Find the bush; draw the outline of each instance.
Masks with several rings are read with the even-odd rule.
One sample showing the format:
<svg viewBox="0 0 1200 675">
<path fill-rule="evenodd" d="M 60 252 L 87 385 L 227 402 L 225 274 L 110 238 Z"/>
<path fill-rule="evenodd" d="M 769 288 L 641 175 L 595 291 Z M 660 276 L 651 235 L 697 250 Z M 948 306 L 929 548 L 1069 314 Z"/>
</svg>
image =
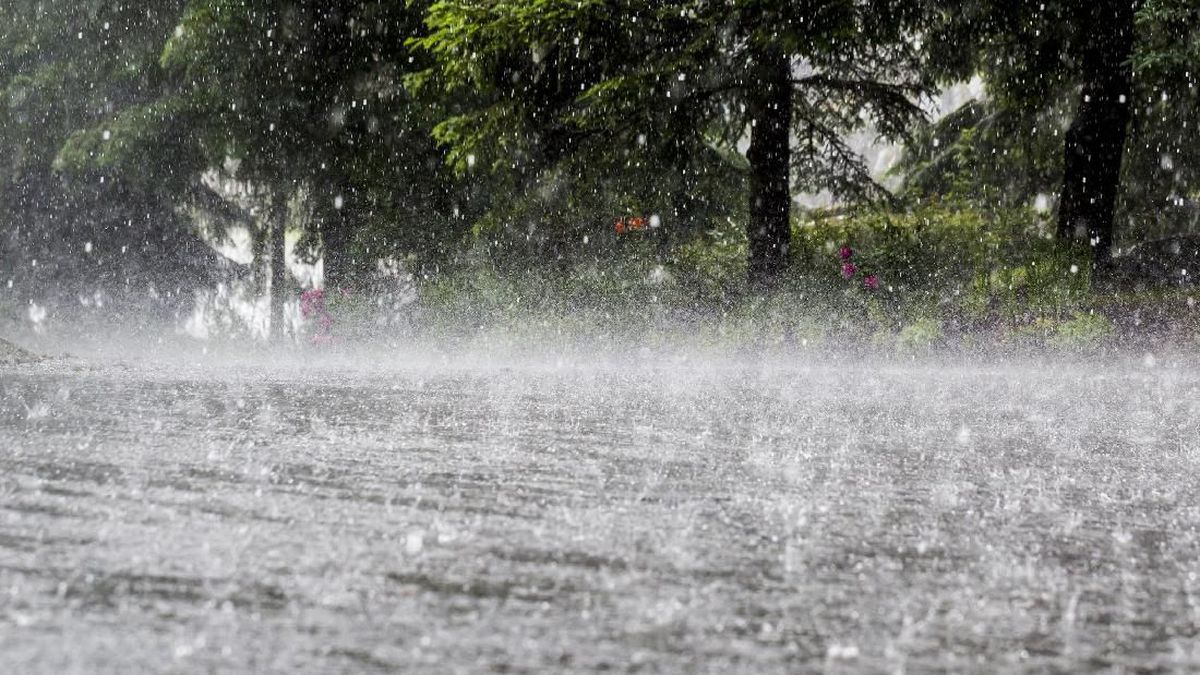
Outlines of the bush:
<svg viewBox="0 0 1200 675">
<path fill-rule="evenodd" d="M 1079 311 L 1067 318 L 1059 319 L 1048 317 L 1042 317 L 1029 324 L 1014 330 L 1011 335 L 1016 341 L 1027 346 L 1042 347 L 1048 346 L 1068 350 L 1082 350 L 1093 349 L 1103 346 L 1115 331 L 1114 325 L 1104 314 L 1093 311 Z"/>
<path fill-rule="evenodd" d="M 906 211 L 862 210 L 812 212 L 795 227 L 796 256 L 800 274 L 810 273 L 830 284 L 839 281 L 838 247 L 849 245 L 854 251 L 857 275 L 873 274 L 878 279 L 883 320 L 896 327 L 911 324 L 923 318 L 934 318 L 962 330 L 1015 328 L 1045 317 L 1061 318 L 1081 309 L 1091 287 L 1086 251 L 1065 250 L 1045 236 L 1049 226 L 1032 210 L 1018 209 L 985 212 L 961 203 L 931 202 Z"/>
<path fill-rule="evenodd" d="M 939 345 L 946 338 L 941 322 L 930 318 L 921 318 L 902 328 L 896 338 L 895 343 L 898 349 L 905 351 L 924 349 Z"/>
<path fill-rule="evenodd" d="M 482 260 L 421 284 L 419 325 L 440 335 L 476 339 L 485 334 L 536 345 L 555 339 L 585 338 L 618 346 L 651 346 L 680 339 L 700 344 L 809 347 L 856 346 L 913 351 L 945 344 L 990 342 L 1076 348 L 1103 344 L 1131 311 L 1109 312 L 1112 297 L 1092 292 L 1088 250 L 1066 250 L 1047 237 L 1050 223 L 1026 209 L 984 211 L 962 203 L 929 202 L 907 210 L 819 210 L 802 215 L 793 226 L 793 269 L 777 291 L 763 296 L 746 292 L 746 239 L 741 225 L 729 220 L 674 248 L 669 256 L 651 240 L 632 239 L 584 263 L 493 267 Z M 1178 307 L 1183 300 L 1172 297 L 1160 305 Z"/>
<path fill-rule="evenodd" d="M 1076 312 L 1073 317 L 1057 324 L 1050 339 L 1050 343 L 1056 346 L 1070 348 L 1090 348 L 1099 346 L 1113 334 L 1114 330 L 1112 322 L 1103 314 L 1096 312 Z"/>
</svg>

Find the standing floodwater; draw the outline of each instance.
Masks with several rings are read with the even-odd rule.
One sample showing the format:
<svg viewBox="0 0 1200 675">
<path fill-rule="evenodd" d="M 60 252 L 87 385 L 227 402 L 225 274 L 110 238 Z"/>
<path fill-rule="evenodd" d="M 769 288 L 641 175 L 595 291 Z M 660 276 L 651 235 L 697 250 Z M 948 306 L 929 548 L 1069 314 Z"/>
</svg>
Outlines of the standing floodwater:
<svg viewBox="0 0 1200 675">
<path fill-rule="evenodd" d="M 631 669 L 722 672 L 780 672 L 816 668 L 942 670 L 993 668 L 1199 667 L 1200 575 L 1200 373 L 1168 364 L 977 366 L 964 368 L 809 366 L 769 361 L 677 362 L 669 366 L 530 366 L 497 367 L 140 369 L 52 364 L 0 367 L 0 672 L 304 672 Z"/>
</svg>

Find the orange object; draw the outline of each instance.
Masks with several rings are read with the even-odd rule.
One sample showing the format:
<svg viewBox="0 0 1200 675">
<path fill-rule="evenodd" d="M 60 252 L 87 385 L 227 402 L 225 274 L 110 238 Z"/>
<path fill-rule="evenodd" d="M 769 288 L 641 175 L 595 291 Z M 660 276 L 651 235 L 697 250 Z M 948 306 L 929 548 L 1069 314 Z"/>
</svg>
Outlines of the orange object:
<svg viewBox="0 0 1200 675">
<path fill-rule="evenodd" d="M 624 234 L 628 232 L 643 231 L 650 229 L 651 222 L 648 218 L 640 216 L 632 216 L 627 218 L 623 217 L 615 220 L 615 230 L 618 235 Z"/>
</svg>

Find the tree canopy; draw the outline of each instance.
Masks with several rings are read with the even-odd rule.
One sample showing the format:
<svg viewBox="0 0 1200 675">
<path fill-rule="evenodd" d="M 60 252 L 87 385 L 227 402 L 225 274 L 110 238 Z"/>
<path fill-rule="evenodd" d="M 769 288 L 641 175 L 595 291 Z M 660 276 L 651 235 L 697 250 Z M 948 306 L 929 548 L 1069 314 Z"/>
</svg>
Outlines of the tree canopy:
<svg viewBox="0 0 1200 675">
<path fill-rule="evenodd" d="M 286 0 L 15 1 L 0 9 L 7 28 L 0 40 L 0 146 L 5 150 L 1 255 L 19 290 L 56 284 L 70 296 L 126 287 L 165 298 L 232 272 L 208 244 L 239 223 L 281 252 L 285 230 L 301 237 L 300 252 L 324 263 L 325 283 L 341 286 L 386 257 L 424 275 L 479 255 L 540 265 L 599 255 L 614 244 L 612 222 L 625 217 L 654 218 L 660 256 L 732 222 L 743 233 L 751 287 L 768 290 L 790 274 L 797 196 L 819 194 L 842 203 L 897 203 L 956 195 L 1002 208 L 1038 202 L 1056 210 L 1057 236 L 1066 245 L 1091 244 L 1102 263 L 1113 244 L 1193 229 L 1200 211 L 1196 73 L 1200 57 L 1200 9 L 1186 0 L 1000 2 L 900 0 L 654 0 L 450 0 L 401 2 Z M 904 146 L 901 191 L 887 189 L 862 153 L 861 137 Z M 986 94 L 933 121 L 928 104 L 942 88 L 976 78 Z M 272 253 L 274 285 L 286 276 L 281 253 Z"/>
<path fill-rule="evenodd" d="M 652 186 L 639 200 L 648 207 L 678 217 L 706 178 L 741 173 L 749 187 L 747 232 L 751 245 L 751 275 L 765 283 L 786 267 L 792 190 L 827 191 L 846 199 L 884 196 L 846 135 L 869 124 L 882 138 L 905 139 L 922 115 L 914 99 L 928 90 L 918 67 L 919 54 L 911 38 L 921 12 L 916 3 L 835 1 L 786 3 L 740 2 L 492 2 L 455 0 L 433 3 L 428 14 L 429 35 L 412 42 L 434 56 L 434 67 L 413 79 L 456 96 L 465 91 L 474 105 L 438 124 L 434 134 L 451 148 L 451 161 L 534 176 L 584 156 L 597 173 L 613 175 L 669 171 L 677 180 L 642 180 Z"/>
<path fill-rule="evenodd" d="M 909 187 L 915 194 L 938 194 L 953 190 L 1004 203 L 1028 203 L 1041 196 L 1057 203 L 1061 238 L 1067 241 L 1098 238 L 1072 229 L 1062 216 L 1071 212 L 1071 198 L 1061 203 L 1066 158 L 1071 155 L 1071 123 L 1107 99 L 1128 120 L 1096 135 L 1102 145 L 1107 138 L 1120 139 L 1119 149 L 1110 146 L 1107 159 L 1095 158 L 1082 164 L 1111 170 L 1112 202 L 1108 209 L 1116 220 L 1103 238 L 1132 240 L 1186 230 L 1195 219 L 1194 196 L 1199 184 L 1195 173 L 1197 45 L 1200 41 L 1200 11 L 1192 3 L 1169 0 L 1091 3 L 1065 1 L 1036 3 L 964 2 L 949 5 L 940 21 L 932 24 L 927 68 L 944 84 L 974 75 L 982 77 L 988 96 L 971 102 L 923 132 L 911 148 L 903 167 Z M 1121 54 L 1102 55 L 1125 39 Z M 1096 89 L 1106 82 L 1115 89 L 1110 95 Z M 1104 259 L 1107 245 L 1096 251 Z"/>
</svg>

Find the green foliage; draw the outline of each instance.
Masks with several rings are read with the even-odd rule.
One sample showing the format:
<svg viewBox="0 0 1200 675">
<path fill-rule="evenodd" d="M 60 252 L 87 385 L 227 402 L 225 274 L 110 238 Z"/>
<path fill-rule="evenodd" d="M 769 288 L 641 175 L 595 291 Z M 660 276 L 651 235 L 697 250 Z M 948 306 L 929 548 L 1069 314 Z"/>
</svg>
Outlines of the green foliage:
<svg viewBox="0 0 1200 675">
<path fill-rule="evenodd" d="M 128 182 L 135 182 L 148 189 L 155 188 L 164 192 L 185 193 L 197 174 L 207 167 L 203 162 L 203 140 L 193 135 L 196 113 L 187 100 L 177 97 L 165 97 L 146 105 L 130 108 L 92 128 L 75 131 L 60 148 L 53 162 L 55 171 L 76 175 L 85 175 L 96 172 L 119 175 Z M 152 156 L 156 157 L 154 166 L 141 171 L 130 170 Z"/>
<path fill-rule="evenodd" d="M 1133 57 L 1135 83 L 1133 132 L 1128 143 L 1122 183 L 1122 201 L 1128 240 L 1135 241 L 1186 232 L 1194 232 L 1200 204 L 1200 126 L 1195 113 L 1200 107 L 1200 6 L 1188 0 L 1145 0 L 1138 13 L 1138 48 Z"/>
<path fill-rule="evenodd" d="M 195 233 L 208 222 L 261 224 L 263 208 L 285 200 L 311 257 L 336 250 L 366 270 L 379 258 L 399 261 L 422 278 L 426 305 L 497 321 L 511 310 L 569 319 L 627 314 L 644 323 L 709 312 L 719 314 L 717 337 L 745 334 L 768 343 L 850 336 L 854 341 L 912 342 L 936 324 L 947 341 L 970 329 L 1087 332 L 1078 313 L 1098 310 L 1085 253 L 1051 243 L 1046 221 L 1027 207 L 1061 183 L 1063 120 L 1071 115 L 1080 82 L 1079 56 L 1090 43 L 1091 5 L 1073 0 L 1021 3 L 968 0 L 938 5 L 900 0 L 807 0 L 792 3 L 599 0 L 452 0 L 379 3 L 362 0 L 158 0 L 147 2 L 15 0 L 0 7 L 0 242 L 0 264 L 17 280 L 11 298 L 54 287 L 73 300 L 106 285 L 188 299 L 186 286 L 221 266 Z M 1145 0 L 1138 5 L 1133 128 L 1125 165 L 1123 203 L 1126 238 L 1144 238 L 1192 227 L 1200 197 L 1197 67 L 1200 62 L 1200 9 L 1186 0 Z M 745 153 L 753 94 L 762 79 L 752 66 L 764 50 L 786 54 L 793 78 L 792 191 L 825 191 L 854 207 L 810 213 L 794 223 L 794 273 L 775 296 L 754 298 L 745 284 L 750 170 Z M 901 202 L 880 189 L 846 137 L 868 124 L 884 139 L 908 141 Z M 974 76 L 983 77 L 988 93 L 926 128 L 914 103 L 936 86 Z M 663 225 L 653 233 L 615 236 L 614 218 L 655 215 Z M 211 176 L 235 181 L 257 200 L 234 204 L 211 189 Z M 835 250 L 844 243 L 856 248 L 857 275 L 843 280 Z M 865 288 L 864 275 L 877 274 L 881 289 Z"/>
<path fill-rule="evenodd" d="M 1114 333 L 1113 323 L 1102 314 L 1095 312 L 1076 312 L 1073 317 L 1056 325 L 1050 339 L 1051 343 L 1058 346 L 1084 348 L 1095 347 L 1100 345 Z"/>
<path fill-rule="evenodd" d="M 939 320 L 926 317 L 922 317 L 902 327 L 895 339 L 897 349 L 904 351 L 911 351 L 927 349 L 937 346 L 946 338 L 942 324 Z"/>
<path fill-rule="evenodd" d="M 429 34 L 410 42 L 433 58 L 433 67 L 408 79 L 411 84 L 466 100 L 464 108 L 438 124 L 433 133 L 450 147 L 450 161 L 460 172 L 481 171 L 504 176 L 513 199 L 503 200 L 490 215 L 492 231 L 510 227 L 514 220 L 571 226 L 590 217 L 583 209 L 545 209 L 539 196 L 547 185 L 562 201 L 600 207 L 591 217 L 611 218 L 622 204 L 683 224 L 692 233 L 705 231 L 745 208 L 745 159 L 738 148 L 750 124 L 747 103 L 759 81 L 753 66 L 761 50 L 781 50 L 795 66 L 793 177 L 797 189 L 828 190 L 847 199 L 882 196 L 861 158 L 848 146 L 845 135 L 870 122 L 883 138 L 903 137 L 921 113 L 911 99 L 924 91 L 907 31 L 919 16 L 915 3 L 831 0 L 782 5 L 745 0 L 729 3 L 662 2 L 649 5 L 618 0 L 509 2 L 450 0 L 433 3 L 426 18 Z M 567 191 L 557 190 L 563 173 L 575 178 Z"/>
<path fill-rule="evenodd" d="M 1195 81 L 1195 66 L 1200 60 L 1200 7 L 1189 0 L 1144 0 L 1138 14 L 1138 22 L 1142 35 L 1142 46 L 1134 60 L 1135 66 L 1140 73 L 1161 83 L 1169 82 L 1173 78 L 1183 75 L 1188 85 Z"/>
<path fill-rule="evenodd" d="M 863 275 L 876 274 L 881 288 L 867 294 L 883 305 L 882 323 L 894 325 L 908 321 L 905 317 L 930 316 L 973 327 L 999 322 L 1018 326 L 1045 315 L 1059 316 L 1079 306 L 1087 296 L 1090 283 L 1085 251 L 1064 250 L 1046 238 L 1047 225 L 1029 210 L 1020 209 L 986 212 L 971 208 L 967 203 L 930 202 L 909 210 L 897 212 L 874 210 L 816 212 L 795 227 L 794 241 L 801 268 L 822 284 L 861 290 Z M 842 280 L 837 249 L 846 244 L 855 250 L 853 260 L 860 270 L 852 280 Z"/>
<path fill-rule="evenodd" d="M 474 214 L 471 204 L 476 197 L 469 182 L 454 179 L 431 133 L 441 110 L 440 101 L 416 98 L 402 84 L 405 75 L 425 65 L 403 44 L 422 30 L 422 4 L 356 2 L 274 2 L 249 4 L 227 0 L 190 0 L 158 55 L 168 81 L 160 97 L 144 106 L 121 109 L 112 119 L 79 135 L 61 156 L 63 166 L 119 166 L 126 171 L 133 158 L 124 147 L 153 144 L 171 148 L 177 156 L 170 164 L 185 196 L 192 193 L 202 170 L 236 165 L 236 170 L 224 174 L 271 200 L 271 195 L 306 196 L 306 217 L 293 219 L 292 228 L 307 227 L 306 249 L 331 248 L 338 260 L 407 257 L 423 262 L 439 260 L 456 252 Z M 173 142 L 162 143 L 163 129 L 175 134 Z M 327 273 L 333 275 L 334 265 L 327 255 Z M 96 140 L 102 133 L 112 138 L 104 144 Z"/>
<path fill-rule="evenodd" d="M 543 266 L 514 273 L 479 264 L 428 280 L 419 295 L 431 330 L 452 332 L 467 340 L 511 331 L 547 339 L 577 334 L 638 344 L 666 339 L 696 340 L 700 343 L 816 348 L 831 345 L 912 352 L 980 339 L 1074 349 L 1102 346 L 1116 328 L 1100 308 L 1104 297 L 1091 290 L 1085 251 L 1065 252 L 1038 233 L 1046 226 L 1026 209 L 988 213 L 959 204 L 929 203 L 908 211 L 861 209 L 848 212 L 818 212 L 795 225 L 795 272 L 780 291 L 766 296 L 747 293 L 742 272 L 745 241 L 735 223 L 685 243 L 666 266 L 656 265 L 650 246 L 557 270 Z M 860 268 L 852 279 L 842 278 L 838 248 L 846 243 L 855 249 L 852 259 Z M 881 287 L 869 290 L 862 280 L 866 274 L 879 275 Z"/>
<path fill-rule="evenodd" d="M 176 161 L 180 144 L 169 128 L 152 120 L 126 119 L 124 130 L 142 132 L 141 126 L 153 126 L 154 142 L 121 147 L 122 162 L 113 162 L 115 145 L 102 143 L 102 126 L 116 111 L 148 105 L 160 96 L 165 77 L 158 65 L 158 52 L 182 10 L 183 0 L 134 3 L 97 0 L 74 2 L 37 2 L 19 0 L 0 4 L 0 121 L 0 232 L 0 268 L 11 270 L 12 293 L 22 298 L 64 299 L 79 305 L 79 298 L 106 298 L 110 310 L 114 301 L 110 294 L 129 292 L 143 299 L 148 295 L 171 305 L 184 297 L 176 288 L 207 282 L 216 267 L 177 210 L 174 177 L 187 166 Z M 96 139 L 69 150 L 78 131 L 97 128 Z M 105 155 L 104 160 L 91 163 L 92 155 Z"/>
<path fill-rule="evenodd" d="M 680 246 L 675 255 L 675 262 L 672 268 L 678 277 L 693 294 L 697 305 L 708 308 L 726 306 L 746 292 L 745 283 L 746 277 L 747 239 L 743 228 L 736 226 L 732 220 L 727 220 L 723 223 L 718 223 L 709 231 Z"/>
<path fill-rule="evenodd" d="M 1089 351 L 1104 347 L 1112 338 L 1116 330 L 1113 322 L 1102 313 L 1095 310 L 1079 310 L 1064 318 L 1042 317 L 1027 325 L 1020 326 L 1011 333 L 1011 339 L 1020 344 L 1037 347 L 1048 347 L 1068 351 Z"/>
<path fill-rule="evenodd" d="M 678 306 L 675 284 L 656 265 L 634 262 L 629 264 L 608 266 L 579 266 L 566 273 L 536 269 L 521 273 L 503 273 L 486 266 L 461 268 L 454 273 L 432 277 L 421 287 L 421 329 L 433 335 L 466 341 L 498 338 L 508 341 L 571 341 L 579 339 L 637 344 L 640 338 L 651 333 L 651 327 L 661 326 L 671 309 Z M 537 350 L 539 342 L 531 342 L 529 346 Z"/>
<path fill-rule="evenodd" d="M 1061 0 L 1033 3 L 962 0 L 933 15 L 928 26 L 926 73 L 946 84 L 981 76 L 987 88 L 986 99 L 968 103 L 915 135 L 899 168 L 909 196 L 965 198 L 984 206 L 1019 207 L 1058 193 L 1061 186 L 1065 122 L 1075 113 L 1083 52 L 1095 44 L 1094 3 Z M 1133 90 L 1129 93 L 1132 115 L 1118 205 L 1118 236 L 1127 243 L 1192 230 L 1200 192 L 1200 125 L 1195 124 L 1195 111 L 1200 105 L 1200 9 L 1190 0 L 1144 0 L 1137 3 Z"/>
<path fill-rule="evenodd" d="M 918 129 L 892 174 L 903 177 L 903 195 L 918 200 L 942 197 L 965 200 L 982 207 L 1019 208 L 1032 204 L 1038 197 L 1055 193 L 1061 177 L 1063 134 L 1060 121 L 1067 115 L 1068 100 L 1063 98 L 1040 109 L 1002 107 L 994 101 L 971 100 L 934 123 Z"/>
</svg>

